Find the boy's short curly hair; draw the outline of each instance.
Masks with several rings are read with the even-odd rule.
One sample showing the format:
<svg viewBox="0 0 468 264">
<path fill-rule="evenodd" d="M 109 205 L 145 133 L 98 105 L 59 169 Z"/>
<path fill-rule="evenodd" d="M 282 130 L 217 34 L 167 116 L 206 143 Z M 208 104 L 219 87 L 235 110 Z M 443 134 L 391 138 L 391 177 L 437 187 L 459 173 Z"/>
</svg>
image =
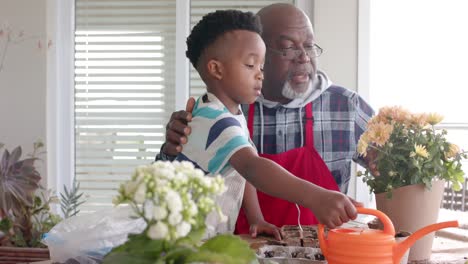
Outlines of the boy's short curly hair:
<svg viewBox="0 0 468 264">
<path fill-rule="evenodd" d="M 246 30 L 255 32 L 261 35 L 262 29 L 259 18 L 251 12 L 244 12 L 237 10 L 219 10 L 207 14 L 195 25 L 186 41 L 187 47 L 186 55 L 194 67 L 196 68 L 199 59 L 204 49 L 214 42 L 220 36 L 229 31 L 238 30 Z"/>
</svg>

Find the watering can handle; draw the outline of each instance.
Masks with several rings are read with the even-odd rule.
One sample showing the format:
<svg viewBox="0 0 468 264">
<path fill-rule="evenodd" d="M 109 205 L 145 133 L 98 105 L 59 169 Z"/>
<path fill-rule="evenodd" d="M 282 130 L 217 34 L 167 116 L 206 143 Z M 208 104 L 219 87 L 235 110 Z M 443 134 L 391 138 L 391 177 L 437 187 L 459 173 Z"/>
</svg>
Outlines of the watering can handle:
<svg viewBox="0 0 468 264">
<path fill-rule="evenodd" d="M 377 217 L 383 224 L 384 228 L 383 232 L 392 236 L 393 238 L 395 235 L 395 230 L 393 224 L 388 216 L 379 210 L 361 207 L 356 207 L 358 214 L 362 214 L 373 215 Z"/>
<path fill-rule="evenodd" d="M 358 215 L 359 214 L 375 215 L 383 224 L 384 228 L 383 232 L 394 237 L 395 235 L 395 230 L 393 225 L 389 217 L 382 212 L 378 210 L 368 208 L 360 207 L 356 207 Z M 324 255 L 327 255 L 327 247 L 328 249 L 327 241 L 324 236 L 324 225 L 319 223 L 318 226 L 318 237 L 321 250 Z"/>
</svg>

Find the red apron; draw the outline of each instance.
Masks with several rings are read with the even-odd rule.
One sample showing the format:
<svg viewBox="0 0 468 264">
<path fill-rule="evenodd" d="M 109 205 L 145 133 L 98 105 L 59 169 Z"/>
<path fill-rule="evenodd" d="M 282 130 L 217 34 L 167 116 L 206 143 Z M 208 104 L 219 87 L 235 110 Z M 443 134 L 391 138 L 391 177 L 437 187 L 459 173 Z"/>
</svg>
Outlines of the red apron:
<svg viewBox="0 0 468 264">
<path fill-rule="evenodd" d="M 313 124 L 312 103 L 306 105 L 306 125 L 305 134 L 306 142 L 305 146 L 277 154 L 259 154 L 259 156 L 272 160 L 296 176 L 303 179 L 330 190 L 340 191 L 338 186 L 328 168 L 323 160 L 315 149 L 313 143 Z M 260 206 L 265 220 L 270 223 L 280 227 L 284 225 L 297 225 L 298 213 L 295 204 L 266 194 L 258 190 L 257 192 Z M 300 220 L 302 225 L 310 225 L 319 223 L 310 209 L 300 206 L 301 214 Z M 249 225 L 243 210 L 241 209 L 237 220 L 235 233 L 240 234 L 249 233 Z M 253 135 L 254 103 L 249 106 L 248 125 L 251 139 Z"/>
</svg>

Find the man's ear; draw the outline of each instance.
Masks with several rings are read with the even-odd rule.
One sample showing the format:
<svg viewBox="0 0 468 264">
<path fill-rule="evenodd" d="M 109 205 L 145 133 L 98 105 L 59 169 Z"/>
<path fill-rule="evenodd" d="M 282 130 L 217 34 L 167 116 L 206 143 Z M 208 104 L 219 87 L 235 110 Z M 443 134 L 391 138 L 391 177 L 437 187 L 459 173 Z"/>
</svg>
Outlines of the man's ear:
<svg viewBox="0 0 468 264">
<path fill-rule="evenodd" d="M 221 62 L 217 60 L 211 59 L 207 64 L 208 74 L 212 76 L 214 78 L 218 80 L 221 80 L 223 77 L 223 66 Z"/>
</svg>

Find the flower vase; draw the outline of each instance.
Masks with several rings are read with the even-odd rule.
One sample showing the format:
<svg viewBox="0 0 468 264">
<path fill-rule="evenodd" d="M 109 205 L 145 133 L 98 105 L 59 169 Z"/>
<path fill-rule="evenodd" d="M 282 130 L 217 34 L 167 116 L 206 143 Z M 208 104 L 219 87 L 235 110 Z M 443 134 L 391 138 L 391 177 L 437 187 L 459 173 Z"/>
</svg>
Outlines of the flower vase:
<svg viewBox="0 0 468 264">
<path fill-rule="evenodd" d="M 376 194 L 376 201 L 377 209 L 386 214 L 392 221 L 396 231 L 407 231 L 412 233 L 426 226 L 437 222 L 441 202 L 445 184 L 442 180 L 432 181 L 432 188 L 429 190 L 422 184 L 411 185 L 398 188 L 392 191 L 392 198 L 388 198 L 386 193 L 382 193 Z M 430 259 L 433 241 L 435 233 L 433 232 L 418 240 L 411 248 L 408 261 L 424 261 Z"/>
</svg>

